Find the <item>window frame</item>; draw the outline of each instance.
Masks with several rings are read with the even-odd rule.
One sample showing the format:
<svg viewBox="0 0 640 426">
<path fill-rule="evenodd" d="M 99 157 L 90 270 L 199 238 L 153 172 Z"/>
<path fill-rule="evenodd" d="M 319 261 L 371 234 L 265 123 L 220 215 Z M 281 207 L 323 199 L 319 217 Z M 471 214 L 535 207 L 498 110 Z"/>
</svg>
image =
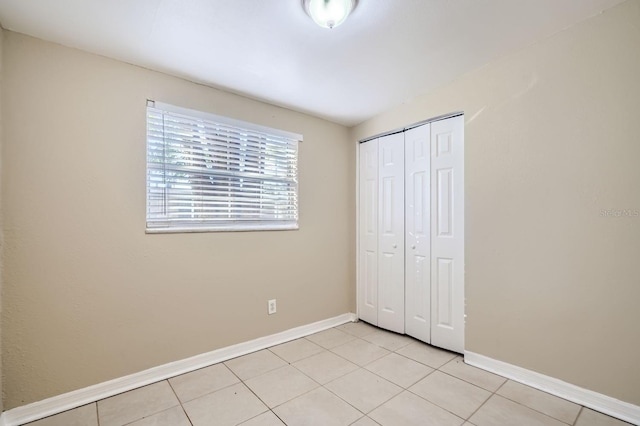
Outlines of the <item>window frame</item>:
<svg viewBox="0 0 640 426">
<path fill-rule="evenodd" d="M 145 203 L 146 211 L 145 232 L 149 234 L 163 233 L 233 232 L 299 230 L 299 184 L 298 180 L 299 172 L 298 168 L 299 160 L 299 143 L 303 141 L 303 136 L 299 134 L 272 128 L 248 122 L 205 112 L 181 107 L 151 100 L 147 100 L 145 111 L 146 136 L 145 165 Z M 175 224 L 180 220 L 169 220 L 150 219 L 151 199 L 150 192 L 150 115 L 149 108 L 172 114 L 180 115 L 192 120 L 200 120 L 206 122 L 250 132 L 263 134 L 275 138 L 281 138 L 295 141 L 295 157 L 294 167 L 295 177 L 293 181 L 294 195 L 295 195 L 293 204 L 295 208 L 294 219 L 282 220 L 246 220 L 232 219 L 215 223 L 202 220 L 191 225 L 183 224 Z M 232 203 L 232 198 L 237 198 L 242 191 L 230 193 L 229 202 Z M 234 150 L 227 151 L 233 154 Z M 242 178 L 241 174 L 235 177 Z"/>
</svg>

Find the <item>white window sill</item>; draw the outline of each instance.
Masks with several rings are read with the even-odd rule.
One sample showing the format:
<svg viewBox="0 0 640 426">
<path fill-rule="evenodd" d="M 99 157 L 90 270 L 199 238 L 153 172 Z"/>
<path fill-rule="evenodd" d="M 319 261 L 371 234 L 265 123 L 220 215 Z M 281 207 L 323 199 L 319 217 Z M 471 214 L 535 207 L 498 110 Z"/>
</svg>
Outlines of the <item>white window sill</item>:
<svg viewBox="0 0 640 426">
<path fill-rule="evenodd" d="M 184 227 L 175 226 L 169 227 L 147 227 L 144 233 L 151 234 L 178 233 L 193 233 L 216 232 L 241 232 L 264 231 L 279 231 L 298 230 L 300 225 L 258 225 L 244 226 L 232 225 L 220 226 Z"/>
</svg>

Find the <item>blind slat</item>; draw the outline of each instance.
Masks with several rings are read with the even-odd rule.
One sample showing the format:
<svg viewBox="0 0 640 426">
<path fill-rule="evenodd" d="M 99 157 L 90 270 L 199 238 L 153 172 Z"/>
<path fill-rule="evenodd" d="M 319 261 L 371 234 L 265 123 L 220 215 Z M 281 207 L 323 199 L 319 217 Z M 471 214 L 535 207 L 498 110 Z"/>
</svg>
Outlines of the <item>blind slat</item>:
<svg viewBox="0 0 640 426">
<path fill-rule="evenodd" d="M 273 146 L 261 144 L 252 144 L 246 141 L 233 143 L 228 141 L 217 139 L 205 139 L 198 137 L 185 137 L 167 132 L 158 135 L 148 134 L 148 144 L 151 146 L 156 145 L 161 148 L 166 145 L 170 147 L 172 146 L 184 149 L 192 148 L 201 152 L 211 150 L 221 150 L 232 155 L 236 153 L 244 155 L 262 156 L 266 153 L 268 153 L 269 158 L 274 160 L 281 159 L 290 159 L 294 157 L 296 151 L 294 147 L 284 146 L 279 149 Z"/>
</svg>

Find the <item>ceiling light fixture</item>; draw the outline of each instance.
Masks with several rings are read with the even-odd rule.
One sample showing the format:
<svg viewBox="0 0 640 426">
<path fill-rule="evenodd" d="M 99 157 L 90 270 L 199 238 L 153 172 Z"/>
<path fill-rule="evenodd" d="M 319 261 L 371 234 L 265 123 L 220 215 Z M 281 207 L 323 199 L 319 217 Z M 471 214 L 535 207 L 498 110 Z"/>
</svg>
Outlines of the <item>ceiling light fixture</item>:
<svg viewBox="0 0 640 426">
<path fill-rule="evenodd" d="M 343 23 L 351 12 L 356 7 L 357 0 L 303 0 L 304 9 L 311 18 L 321 27 L 331 29 L 336 27 Z"/>
</svg>

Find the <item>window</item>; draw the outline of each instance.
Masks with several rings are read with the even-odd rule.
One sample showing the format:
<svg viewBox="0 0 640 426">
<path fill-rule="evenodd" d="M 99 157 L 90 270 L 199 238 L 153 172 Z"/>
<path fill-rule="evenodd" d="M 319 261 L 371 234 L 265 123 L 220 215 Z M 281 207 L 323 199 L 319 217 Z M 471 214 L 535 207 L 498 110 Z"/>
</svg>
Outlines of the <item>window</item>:
<svg viewBox="0 0 640 426">
<path fill-rule="evenodd" d="M 297 164 L 298 142 L 302 140 L 302 136 L 218 116 L 149 101 L 147 107 L 147 232 L 178 232 L 244 230 L 281 230 L 298 228 Z"/>
</svg>

